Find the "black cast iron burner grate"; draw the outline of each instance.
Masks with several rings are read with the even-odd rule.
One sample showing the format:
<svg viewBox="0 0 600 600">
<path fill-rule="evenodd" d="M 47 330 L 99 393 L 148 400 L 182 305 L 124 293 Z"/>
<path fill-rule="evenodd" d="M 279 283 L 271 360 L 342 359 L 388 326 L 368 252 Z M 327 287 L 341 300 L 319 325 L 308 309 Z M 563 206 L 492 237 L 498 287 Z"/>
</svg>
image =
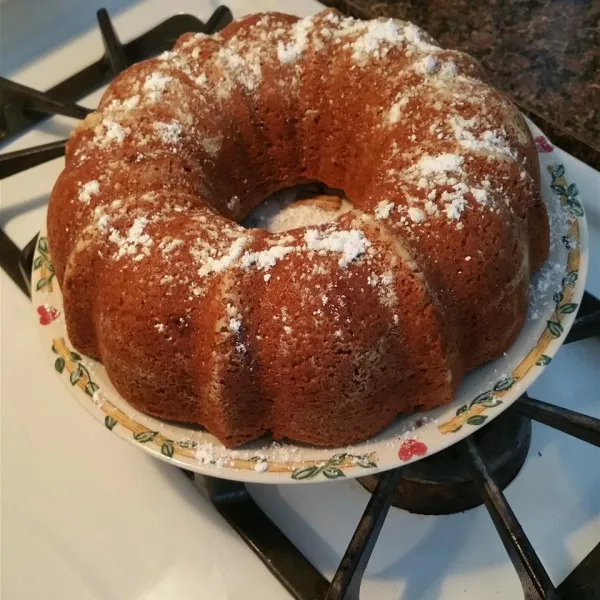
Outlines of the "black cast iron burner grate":
<svg viewBox="0 0 600 600">
<path fill-rule="evenodd" d="M 242 483 L 186 473 L 296 600 L 359 600 L 363 575 L 391 504 L 403 486 L 417 484 L 417 490 L 431 500 L 429 493 L 418 485 L 419 479 L 454 463 L 461 467 L 460 484 L 468 487 L 467 505 L 455 505 L 456 511 L 484 502 L 522 583 L 525 600 L 588 600 L 600 594 L 600 543 L 556 590 L 501 490 L 519 470 L 529 445 L 530 418 L 600 448 L 600 420 L 530 398 L 525 393 L 497 422 L 513 420 L 517 434 L 509 443 L 519 439 L 520 456 L 504 462 L 497 456 L 487 464 L 489 457 L 480 434 L 494 427 L 493 423 L 434 458 L 436 467 L 425 461 L 380 474 L 370 482 L 373 493 L 332 581 L 328 582 L 260 509 Z M 206 24 L 189 15 L 176 15 L 125 45 L 120 43 L 105 9 L 97 13 L 106 52 L 101 59 L 44 93 L 0 78 L 0 141 L 16 136 L 48 116 L 58 114 L 83 119 L 91 110 L 73 102 L 105 84 L 128 65 L 171 48 L 178 36 L 187 31 L 214 33 L 233 20 L 227 7 L 218 7 Z M 30 296 L 31 269 L 37 236 L 21 251 L 0 228 L 0 265 L 26 295 Z M 66 139 L 36 147 L 0 155 L 0 180 L 63 155 Z M 565 344 L 600 334 L 600 302 L 586 292 L 574 325 Z M 433 503 L 430 513 L 439 512 L 439 506 Z M 451 451 L 452 459 L 445 462 L 444 454 Z M 507 472 L 496 469 L 496 462 Z"/>
</svg>

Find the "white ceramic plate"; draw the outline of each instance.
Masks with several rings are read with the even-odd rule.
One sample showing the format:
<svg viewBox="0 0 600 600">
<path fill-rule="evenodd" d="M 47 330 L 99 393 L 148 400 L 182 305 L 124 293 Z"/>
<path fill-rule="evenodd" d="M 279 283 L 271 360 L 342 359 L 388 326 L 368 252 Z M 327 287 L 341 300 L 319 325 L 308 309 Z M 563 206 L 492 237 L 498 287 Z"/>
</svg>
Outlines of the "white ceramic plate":
<svg viewBox="0 0 600 600">
<path fill-rule="evenodd" d="M 505 356 L 469 373 L 460 387 L 453 402 L 428 412 L 398 419 L 396 423 L 370 441 L 350 447 L 323 449 L 259 441 L 235 451 L 228 450 L 210 434 L 200 429 L 168 423 L 142 414 L 127 403 L 112 386 L 101 363 L 80 355 L 71 347 L 62 316 L 62 297 L 55 280 L 46 238 L 43 230 L 37 244 L 32 278 L 33 304 L 40 334 L 55 372 L 78 401 L 113 433 L 162 459 L 189 470 L 229 479 L 263 483 L 284 483 L 326 481 L 346 477 L 358 477 L 397 467 L 435 453 L 466 437 L 508 408 L 534 381 L 555 355 L 573 322 L 584 291 L 588 262 L 587 226 L 577 187 L 547 139 L 532 126 L 538 147 L 542 178 L 542 193 L 550 213 L 552 246 L 549 260 L 532 281 L 530 316 L 518 339 Z"/>
</svg>

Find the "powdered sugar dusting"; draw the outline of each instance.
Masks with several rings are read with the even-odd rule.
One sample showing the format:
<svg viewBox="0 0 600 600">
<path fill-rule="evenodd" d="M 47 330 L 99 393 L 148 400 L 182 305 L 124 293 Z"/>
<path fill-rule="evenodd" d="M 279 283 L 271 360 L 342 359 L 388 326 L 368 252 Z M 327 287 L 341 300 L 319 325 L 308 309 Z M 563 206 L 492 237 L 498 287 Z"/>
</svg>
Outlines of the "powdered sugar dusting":
<svg viewBox="0 0 600 600">
<path fill-rule="evenodd" d="M 266 446 L 262 449 L 232 449 L 216 446 L 211 442 L 200 443 L 191 441 L 178 443 L 183 447 L 192 447 L 195 451 L 195 458 L 200 464 L 213 466 L 219 470 L 226 466 L 233 466 L 236 460 L 249 461 L 254 463 L 254 470 L 259 473 L 263 473 L 269 469 L 270 462 L 299 462 L 304 458 L 304 452 L 299 447 L 289 444 L 284 444 L 277 442 L 272 442 L 268 447 L 269 459 L 265 454 Z"/>
<path fill-rule="evenodd" d="M 247 241 L 246 237 L 242 236 L 235 239 L 228 249 L 226 253 L 219 258 L 215 258 L 207 253 L 209 252 L 205 249 L 197 250 L 192 250 L 192 254 L 197 261 L 201 263 L 198 273 L 201 277 L 214 273 L 218 273 L 223 271 L 235 263 L 241 256 Z"/>
<path fill-rule="evenodd" d="M 79 200 L 85 204 L 89 204 L 93 195 L 98 195 L 100 190 L 99 186 L 99 182 L 95 179 L 84 184 L 80 188 L 79 194 L 78 196 Z"/>
<path fill-rule="evenodd" d="M 308 36 L 313 26 L 313 21 L 311 17 L 307 17 L 296 22 L 291 28 L 290 41 L 287 42 L 279 41 L 277 47 L 277 54 L 278 58 L 282 63 L 287 64 L 296 61 L 302 54 L 306 48 L 308 43 Z"/>
<path fill-rule="evenodd" d="M 363 231 L 357 230 L 324 232 L 312 229 L 305 232 L 304 239 L 308 249 L 320 252 L 335 252 L 343 254 L 337 263 L 342 268 L 346 268 L 348 264 L 362 255 L 371 244 L 365 235 Z"/>
<path fill-rule="evenodd" d="M 464 160 L 461 155 L 447 153 L 435 156 L 425 156 L 420 159 L 418 166 L 422 174 L 426 176 L 437 173 L 455 171 L 460 169 Z"/>
<path fill-rule="evenodd" d="M 232 305 L 233 304 L 228 303 L 226 308 L 229 319 L 228 324 L 229 329 L 232 333 L 237 334 L 239 333 L 242 325 L 241 317 L 237 308 Z"/>
<path fill-rule="evenodd" d="M 168 123 L 162 122 L 154 122 L 153 127 L 162 141 L 167 144 L 175 144 L 179 142 L 183 131 L 181 123 L 175 120 Z"/>
<path fill-rule="evenodd" d="M 108 111 L 118 111 L 120 110 L 127 111 L 135 109 L 138 106 L 140 99 L 139 95 L 135 95 L 131 97 L 123 100 L 122 101 L 117 99 L 112 100 L 110 104 L 107 108 Z"/>
<path fill-rule="evenodd" d="M 429 74 L 433 72 L 437 66 L 438 62 L 435 56 L 431 55 L 427 55 L 427 56 L 416 63 L 415 67 L 418 72 L 425 74 Z"/>
<path fill-rule="evenodd" d="M 537 320 L 549 305 L 554 302 L 553 298 L 553 294 L 560 291 L 562 284 L 562 280 L 566 272 L 565 265 L 557 262 L 546 262 L 532 279 L 529 286 L 529 311 L 528 318 L 531 320 Z"/>
<path fill-rule="evenodd" d="M 212 157 L 216 157 L 221 149 L 222 140 L 222 136 L 217 136 L 213 137 L 206 137 L 202 138 L 200 142 L 205 151 Z"/>
<path fill-rule="evenodd" d="M 127 255 L 133 256 L 135 261 L 139 261 L 150 254 L 150 248 L 153 242 L 149 234 L 145 233 L 145 228 L 149 221 L 146 217 L 137 217 L 127 232 L 127 237 L 123 237 L 117 229 L 113 228 L 110 230 L 109 241 L 117 245 L 118 249 L 113 256 L 114 259 L 119 259 Z"/>
<path fill-rule="evenodd" d="M 184 241 L 181 239 L 173 239 L 169 238 L 164 240 L 163 240 L 158 244 L 158 248 L 161 250 L 163 258 L 167 258 L 174 250 L 184 245 Z"/>
<path fill-rule="evenodd" d="M 112 119 L 106 118 L 102 122 L 101 126 L 96 127 L 94 131 L 95 135 L 93 142 L 95 144 L 102 148 L 104 148 L 113 143 L 122 144 L 129 130 L 130 129 L 124 127 L 116 121 Z"/>
<path fill-rule="evenodd" d="M 254 48 L 245 55 L 240 54 L 230 47 L 222 47 L 217 54 L 217 60 L 225 70 L 223 71 L 225 78 L 220 84 L 219 94 L 222 98 L 228 96 L 234 83 L 238 83 L 249 92 L 255 91 L 262 79 L 262 74 L 260 53 L 258 48 Z"/>
<path fill-rule="evenodd" d="M 241 259 L 241 264 L 244 269 L 248 269 L 255 266 L 261 270 L 267 270 L 274 266 L 278 261 L 283 259 L 287 255 L 296 250 L 296 247 L 284 246 L 274 246 L 266 250 L 255 252 L 246 252 Z"/>
<path fill-rule="evenodd" d="M 532 277 L 529 287 L 529 310 L 528 319 L 536 320 L 546 313 L 548 307 L 555 304 L 563 286 L 563 279 L 567 272 L 566 260 L 561 261 L 549 260 Z M 551 254 L 565 252 L 565 246 L 570 246 L 570 242 L 565 243 L 572 215 L 563 207 L 559 196 L 555 195 L 552 203 L 548 203 L 548 209 L 550 240 L 550 250 Z"/>
<path fill-rule="evenodd" d="M 257 461 L 255 465 L 254 470 L 260 473 L 267 471 L 268 467 L 268 463 L 266 460 L 262 459 L 258 461 Z"/>
<path fill-rule="evenodd" d="M 395 279 L 392 271 L 387 271 L 380 275 L 373 272 L 368 276 L 367 281 L 369 286 L 377 289 L 381 304 L 385 307 L 393 307 L 397 302 L 397 296 L 394 285 Z"/>
<path fill-rule="evenodd" d="M 92 402 L 93 402 L 95 406 L 99 407 L 103 406 L 103 405 L 106 400 L 106 396 L 102 391 L 100 388 L 94 390 L 92 397 Z"/>
<path fill-rule="evenodd" d="M 467 201 L 463 196 L 454 198 L 451 202 L 445 204 L 445 211 L 448 219 L 459 220 L 467 205 Z"/>
<path fill-rule="evenodd" d="M 408 97 L 402 97 L 396 102 L 392 106 L 389 111 L 388 116 L 388 124 L 394 124 L 400 121 L 400 117 L 403 109 L 408 103 Z"/>
<path fill-rule="evenodd" d="M 387 49 L 381 47 L 382 43 L 396 43 L 402 40 L 399 23 L 391 19 L 387 20 L 371 20 L 364 24 L 364 33 L 355 40 L 352 45 L 353 54 L 352 58 L 357 61 L 362 61 L 367 60 L 371 57 L 384 57 L 387 53 Z"/>
<path fill-rule="evenodd" d="M 385 200 L 381 200 L 377 205 L 375 209 L 375 216 L 376 220 L 381 220 L 388 219 L 391 213 L 394 209 L 394 203 Z"/>
<path fill-rule="evenodd" d="M 102 214 L 97 219 L 96 223 L 99 230 L 103 232 L 107 232 L 110 222 L 110 218 L 107 214 Z"/>
<path fill-rule="evenodd" d="M 155 72 L 146 77 L 143 85 L 143 89 L 148 95 L 149 100 L 152 102 L 158 102 L 161 98 L 164 92 L 173 79 L 173 77 L 162 74 L 163 73 Z"/>
<path fill-rule="evenodd" d="M 509 143 L 503 130 L 495 131 L 488 129 L 484 130 L 478 137 L 472 130 L 480 127 L 480 118 L 476 117 L 465 119 L 459 115 L 454 115 L 450 118 L 449 123 L 455 137 L 459 142 L 462 148 L 469 151 L 503 155 L 516 159 L 517 155 L 514 149 L 511 148 Z"/>
<path fill-rule="evenodd" d="M 409 207 L 408 212 L 409 216 L 414 223 L 421 223 L 426 219 L 426 215 L 425 211 L 417 207 Z"/>
<path fill-rule="evenodd" d="M 439 46 L 436 45 L 427 40 L 427 34 L 421 29 L 415 25 L 407 22 L 404 26 L 403 33 L 404 38 L 419 50 L 423 52 L 430 52 L 439 50 Z"/>
<path fill-rule="evenodd" d="M 477 202 L 485 206 L 488 202 L 488 193 L 485 189 L 477 188 L 471 188 L 471 192 L 473 196 Z"/>
</svg>

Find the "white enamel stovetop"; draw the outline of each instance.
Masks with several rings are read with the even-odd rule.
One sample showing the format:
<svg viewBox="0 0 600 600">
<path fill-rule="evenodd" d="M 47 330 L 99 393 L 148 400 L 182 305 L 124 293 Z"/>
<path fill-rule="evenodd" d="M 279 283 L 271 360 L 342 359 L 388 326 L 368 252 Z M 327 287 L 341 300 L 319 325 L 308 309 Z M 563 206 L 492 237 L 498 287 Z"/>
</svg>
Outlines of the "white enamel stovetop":
<svg viewBox="0 0 600 600">
<path fill-rule="evenodd" d="M 7 599 L 114 600 L 218 600 L 287 599 L 288 595 L 260 562 L 179 471 L 122 442 L 82 411 L 50 372 L 35 330 L 29 303 L 3 272 L 0 279 L 1 441 L 1 597 Z M 494 598 L 515 600 L 521 597 L 519 582 L 484 508 L 453 516 L 422 518 L 392 508 L 371 561 L 363 588 L 365 599 L 440 600 Z M 102 46 L 94 15 L 96 8 L 107 7 L 124 42 L 178 11 L 194 13 L 206 20 L 219 3 L 202 0 L 94 1 L 56 0 L 51 4 L 41 0 L 0 0 L 0 74 L 43 90 L 99 57 Z M 596 448 L 535 424 L 532 448 L 525 468 L 505 493 L 556 585 L 600 540 L 600 457 Z M 255 498 L 326 576 L 331 577 L 369 497 L 358 483 L 350 481 L 323 485 L 251 487 Z M 600 417 L 600 339 L 592 339 L 564 348 L 530 392 L 533 396 Z M 60 159 L 1 182 L 0 224 L 21 247 L 38 231 L 52 184 L 63 165 Z M 586 205 L 591 238 L 590 289 L 600 295 L 600 175 L 565 154 L 564 159 Z M 320 9 L 313 1 L 230 0 L 234 16 L 271 8 L 307 15 Z M 56 118 L 1 150 L 13 150 L 66 137 L 73 122 Z M 81 102 L 92 107 L 98 95 Z"/>
</svg>

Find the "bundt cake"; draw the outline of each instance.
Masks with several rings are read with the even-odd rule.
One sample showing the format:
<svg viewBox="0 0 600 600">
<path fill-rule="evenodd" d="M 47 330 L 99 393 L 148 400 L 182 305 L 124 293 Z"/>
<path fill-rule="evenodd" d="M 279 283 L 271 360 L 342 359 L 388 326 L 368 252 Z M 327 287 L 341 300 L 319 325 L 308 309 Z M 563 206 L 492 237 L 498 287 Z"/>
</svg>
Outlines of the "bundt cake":
<svg viewBox="0 0 600 600">
<path fill-rule="evenodd" d="M 465 372 L 503 353 L 515 340 L 527 315 L 529 275 L 542 264 L 548 253 L 548 218 L 538 190 L 538 166 L 534 143 L 521 115 L 505 97 L 486 83 L 479 64 L 464 53 L 442 49 L 414 24 L 395 20 L 358 21 L 328 10 L 306 19 L 278 13 L 255 14 L 234 22 L 217 35 L 185 34 L 171 51 L 128 68 L 107 89 L 98 108 L 73 131 L 66 148 L 66 165 L 53 190 L 48 213 L 48 235 L 70 340 L 77 350 L 101 361 L 118 392 L 139 410 L 164 419 L 203 425 L 227 446 L 236 446 L 264 435 L 324 446 L 346 445 L 369 438 L 393 422 L 399 414 L 428 409 L 450 401 Z M 283 188 L 315 180 L 344 191 L 352 206 L 311 224 L 277 232 L 239 225 L 266 196 Z"/>
</svg>

